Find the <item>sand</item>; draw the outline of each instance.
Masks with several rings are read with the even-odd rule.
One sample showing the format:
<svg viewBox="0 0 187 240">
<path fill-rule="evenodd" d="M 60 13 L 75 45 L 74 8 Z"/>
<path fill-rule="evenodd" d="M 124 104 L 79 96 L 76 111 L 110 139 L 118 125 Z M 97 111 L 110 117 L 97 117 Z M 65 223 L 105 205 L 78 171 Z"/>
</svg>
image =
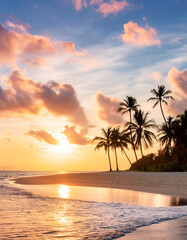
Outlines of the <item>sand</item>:
<svg viewBox="0 0 187 240">
<path fill-rule="evenodd" d="M 128 171 L 124 172 L 106 172 L 84 173 L 79 173 L 59 174 L 46 176 L 32 177 L 25 177 L 16 179 L 15 182 L 19 184 L 43 185 L 44 184 L 60 184 L 76 186 L 106 187 L 109 188 L 125 189 L 145 192 L 162 194 L 181 197 L 187 197 L 187 172 L 176 172 L 172 173 L 162 172 L 153 172 L 155 173 L 147 172 L 131 172 Z"/>
<path fill-rule="evenodd" d="M 117 240 L 186 240 L 187 238 L 187 217 L 184 217 L 179 219 L 173 220 L 165 221 L 158 224 L 152 224 L 154 225 L 139 228 L 135 231 L 127 234 L 123 237 L 122 237 Z"/>
</svg>

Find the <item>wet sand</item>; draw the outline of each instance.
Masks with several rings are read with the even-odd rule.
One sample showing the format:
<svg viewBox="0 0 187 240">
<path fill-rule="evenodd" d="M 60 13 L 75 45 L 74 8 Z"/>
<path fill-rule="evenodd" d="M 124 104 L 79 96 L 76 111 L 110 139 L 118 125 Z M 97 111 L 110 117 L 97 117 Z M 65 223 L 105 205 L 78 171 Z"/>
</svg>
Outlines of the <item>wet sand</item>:
<svg viewBox="0 0 187 240">
<path fill-rule="evenodd" d="M 84 173 L 77 173 L 59 174 L 46 176 L 28 177 L 19 178 L 15 180 L 16 183 L 21 184 L 39 185 L 48 184 L 61 184 L 75 186 L 79 186 L 102 187 L 111 188 L 124 189 L 145 192 L 162 194 L 181 197 L 187 198 L 187 172 L 176 172 L 172 173 L 160 172 L 132 172 L 126 171 L 128 172 L 106 172 Z"/>
<path fill-rule="evenodd" d="M 186 240 L 187 238 L 187 217 L 184 217 L 179 219 L 173 220 L 165 221 L 158 224 L 152 224 L 154 225 L 139 228 L 135 231 L 125 235 L 125 236 L 118 239 L 119 240 L 166 240 Z"/>
</svg>

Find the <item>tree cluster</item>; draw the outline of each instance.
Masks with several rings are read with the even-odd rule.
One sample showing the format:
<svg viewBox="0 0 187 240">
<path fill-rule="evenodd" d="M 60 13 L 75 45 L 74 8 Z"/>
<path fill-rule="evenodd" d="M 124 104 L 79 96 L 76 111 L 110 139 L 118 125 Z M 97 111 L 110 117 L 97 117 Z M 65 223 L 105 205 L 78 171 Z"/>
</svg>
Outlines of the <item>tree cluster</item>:
<svg viewBox="0 0 187 240">
<path fill-rule="evenodd" d="M 166 90 L 164 85 L 158 85 L 158 90 L 152 89 L 151 93 L 155 96 L 148 99 L 148 101 L 155 101 L 153 108 L 160 104 L 161 113 L 165 122 L 160 126 L 158 126 L 153 119 L 149 119 L 149 113 L 141 110 L 139 105 L 134 97 L 128 96 L 120 104 L 118 111 L 124 114 L 129 113 L 129 120 L 125 125 L 125 129 L 120 130 L 120 127 L 114 127 L 102 128 L 102 137 L 97 136 L 92 140 L 97 142 L 95 150 L 102 148 L 104 149 L 108 156 L 109 166 L 110 172 L 112 170 L 110 154 L 110 150 L 113 150 L 115 154 L 116 166 L 116 171 L 119 170 L 117 154 L 117 149 L 120 149 L 125 155 L 131 166 L 129 170 L 154 171 L 180 171 L 187 170 L 187 110 L 185 110 L 183 114 L 179 115 L 175 118 L 170 116 L 167 118 L 165 117 L 162 105 L 163 103 L 167 104 L 167 99 L 173 99 L 170 90 Z M 158 140 L 160 143 L 160 149 L 157 154 L 150 154 L 144 157 L 144 148 L 148 148 L 153 146 L 154 141 Z M 128 156 L 126 151 L 130 145 L 133 149 L 136 161 L 133 164 Z M 138 160 L 136 150 L 140 150 L 142 158 Z M 157 137 L 153 131 L 155 128 L 158 132 Z"/>
</svg>

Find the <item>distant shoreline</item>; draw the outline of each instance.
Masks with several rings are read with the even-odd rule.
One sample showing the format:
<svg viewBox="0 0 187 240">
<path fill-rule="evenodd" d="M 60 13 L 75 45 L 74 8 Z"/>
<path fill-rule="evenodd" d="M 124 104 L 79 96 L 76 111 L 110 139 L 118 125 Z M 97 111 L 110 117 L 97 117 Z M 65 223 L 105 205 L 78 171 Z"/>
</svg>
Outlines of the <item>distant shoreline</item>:
<svg viewBox="0 0 187 240">
<path fill-rule="evenodd" d="M 14 179 L 15 183 L 20 184 L 33 185 L 56 184 L 61 184 L 75 186 L 103 187 L 110 188 L 123 189 L 139 191 L 153 193 L 162 194 L 181 197 L 187 198 L 187 172 L 134 172 L 129 171 L 125 172 L 106 172 L 84 173 L 75 173 L 59 174 L 43 176 L 25 177 Z"/>
</svg>

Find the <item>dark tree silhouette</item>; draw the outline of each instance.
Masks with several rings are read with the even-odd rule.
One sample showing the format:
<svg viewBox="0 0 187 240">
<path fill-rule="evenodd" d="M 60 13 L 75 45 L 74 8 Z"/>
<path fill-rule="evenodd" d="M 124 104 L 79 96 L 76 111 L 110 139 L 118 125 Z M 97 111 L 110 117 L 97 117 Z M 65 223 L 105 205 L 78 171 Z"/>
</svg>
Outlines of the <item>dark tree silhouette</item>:
<svg viewBox="0 0 187 240">
<path fill-rule="evenodd" d="M 112 129 L 111 142 L 111 147 L 114 151 L 115 152 L 116 166 L 116 171 L 119 171 L 119 169 L 117 155 L 117 148 L 119 148 L 121 143 L 120 142 L 120 129 L 121 128 L 117 127 Z"/>
<path fill-rule="evenodd" d="M 170 155 L 172 151 L 172 143 L 174 143 L 174 136 L 175 128 L 177 123 L 174 119 L 173 117 L 169 116 L 166 123 L 163 123 L 161 127 L 158 129 L 158 133 L 159 132 L 157 136 L 158 136 L 158 140 L 160 141 L 161 145 L 161 147 L 164 147 L 170 151 Z"/>
<path fill-rule="evenodd" d="M 109 168 L 111 172 L 112 170 L 112 169 L 110 157 L 110 151 L 111 141 L 112 129 L 113 128 L 109 127 L 106 129 L 103 128 L 101 129 L 103 137 L 100 137 L 98 136 L 93 139 L 93 141 L 97 141 L 98 143 L 95 148 L 95 150 L 99 150 L 100 148 L 104 148 L 105 152 L 107 152 L 109 164 Z"/>
<path fill-rule="evenodd" d="M 130 123 L 132 123 L 132 111 L 136 111 L 138 106 L 137 101 L 134 97 L 128 96 L 127 95 L 126 99 L 122 100 L 124 101 L 120 103 L 120 107 L 118 108 L 118 112 L 122 112 L 122 114 L 124 114 L 128 112 L 129 112 L 130 119 Z M 133 140 L 131 128 L 131 125 L 130 127 L 131 143 L 133 148 L 136 160 L 136 161 L 138 160 L 136 152 L 135 147 Z"/>
<path fill-rule="evenodd" d="M 119 142 L 120 140 L 120 146 L 121 150 L 125 155 L 130 164 L 132 165 L 132 163 L 127 154 L 125 150 L 125 148 L 128 149 L 128 144 L 132 142 L 131 141 L 129 137 L 129 133 L 125 130 L 123 130 L 120 135 Z"/>
<path fill-rule="evenodd" d="M 168 104 L 166 100 L 170 99 L 174 99 L 170 94 L 172 93 L 171 90 L 166 90 L 164 85 L 158 85 L 158 90 L 153 89 L 152 88 L 151 93 L 155 96 L 150 98 L 146 101 L 150 101 L 151 100 L 156 101 L 154 105 L 153 106 L 154 109 L 159 103 L 160 105 L 161 112 L 165 122 L 166 125 L 167 123 L 163 110 L 162 105 L 162 103 Z"/>
<path fill-rule="evenodd" d="M 151 128 L 157 128 L 156 124 L 155 124 L 154 120 L 148 120 L 148 116 L 149 112 L 145 113 L 141 110 L 137 110 L 134 115 L 134 122 L 130 123 L 129 121 L 126 125 L 128 128 L 132 130 L 133 135 L 133 139 L 137 147 L 140 147 L 141 153 L 143 159 L 143 153 L 142 142 L 143 142 L 145 147 L 147 148 L 153 145 L 153 139 L 156 139 L 156 137 L 154 133 L 149 130 Z"/>
</svg>

